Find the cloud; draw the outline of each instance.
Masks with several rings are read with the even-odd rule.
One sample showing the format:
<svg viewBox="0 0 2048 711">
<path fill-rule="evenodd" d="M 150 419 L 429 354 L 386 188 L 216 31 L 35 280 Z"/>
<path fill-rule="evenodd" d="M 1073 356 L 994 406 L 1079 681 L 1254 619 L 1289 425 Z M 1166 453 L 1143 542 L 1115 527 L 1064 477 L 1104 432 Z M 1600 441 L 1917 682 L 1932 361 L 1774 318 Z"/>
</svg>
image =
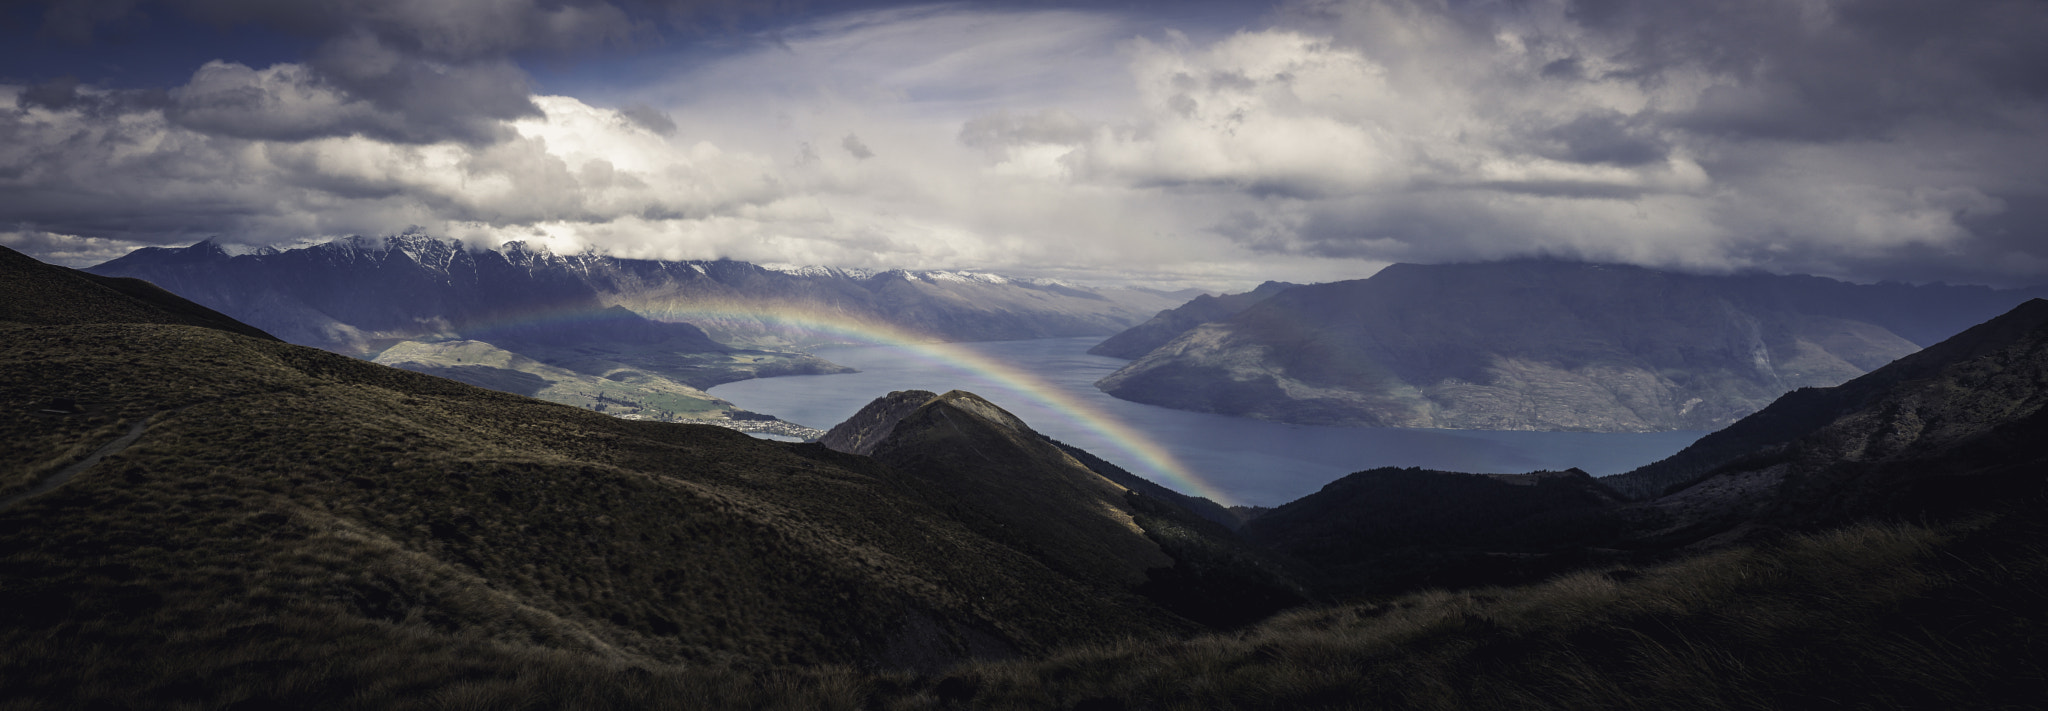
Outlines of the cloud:
<svg viewBox="0 0 2048 711">
<path fill-rule="evenodd" d="M 2048 66 L 2037 37 L 2048 14 L 2038 3 L 1986 1 L 1928 11 L 1882 0 L 1813 4 L 1733 0 L 1702 5 L 1607 0 L 1503 5 L 1389 0 L 1296 3 L 1275 25 L 1204 43 L 1173 36 L 1128 44 L 1138 110 L 1054 138 L 1072 181 L 1160 191 L 1228 209 L 1211 230 L 1254 252 L 1364 260 L 1451 261 L 1545 254 L 1705 270 L 1759 268 L 1860 278 L 1941 278 L 2012 283 L 2043 280 L 2048 248 L 2039 222 L 2044 190 L 2033 162 L 2048 156 L 2048 82 L 2026 67 Z M 997 113 L 966 121 L 960 140 L 976 146 L 1027 146 L 1014 114 Z"/>
<path fill-rule="evenodd" d="M 649 37 L 653 28 L 608 2 L 521 0 L 306 0 L 294 2 L 250 2 L 246 0 L 169 0 L 152 4 L 133 0 L 57 0 L 45 13 L 44 34 L 88 42 L 98 26 L 126 21 L 150 11 L 178 12 L 217 26 L 255 25 L 312 42 L 306 61 L 257 69 L 226 62 L 213 62 L 194 76 L 194 83 L 175 91 L 180 104 L 172 116 L 192 129 L 239 137 L 290 140 L 357 135 L 417 144 L 454 140 L 478 144 L 506 139 L 503 122 L 537 115 L 527 76 L 511 59 L 518 52 L 567 52 L 604 45 L 627 45 Z"/>
<path fill-rule="evenodd" d="M 844 149 L 857 160 L 865 160 L 874 156 L 872 151 L 857 135 L 849 133 L 842 140 L 841 144 Z"/>
<path fill-rule="evenodd" d="M 668 137 L 676 135 L 678 127 L 668 114 L 645 104 L 632 104 L 620 109 L 621 116 L 639 126 L 660 136 Z"/>
<path fill-rule="evenodd" d="M 421 227 L 477 243 L 529 238 L 641 257 L 744 259 L 876 267 L 976 268 L 1071 278 L 1242 285 L 1273 277 L 1301 281 L 1362 276 L 1391 261 L 1455 261 L 1549 255 L 1711 271 L 1755 268 L 1856 278 L 2013 283 L 2048 282 L 2048 186 L 2038 176 L 2048 161 L 2047 9 L 2027 0 L 1654 3 L 1646 0 L 1538 0 L 1499 4 L 1434 0 L 1301 0 L 1246 28 L 1183 27 L 1141 13 L 953 5 L 882 8 L 820 17 L 712 51 L 656 53 L 639 66 L 666 69 L 643 85 L 606 87 L 600 99 L 535 93 L 513 56 L 648 41 L 649 17 L 735 18 L 720 5 L 618 6 L 593 2 L 247 3 L 220 1 L 179 5 L 218 22 L 257 22 L 317 40 L 306 61 L 258 68 L 216 61 L 167 91 L 111 91 L 64 81 L 1 89 L 0 158 L 0 218 L 16 242 L 87 254 L 48 235 L 95 244 L 188 243 L 206 235 L 252 244 Z M 77 24 L 120 14 L 95 3 L 65 4 Z"/>
<path fill-rule="evenodd" d="M 166 111 L 100 115 L 84 99 L 61 111 L 38 104 L 0 115 L 0 212 L 33 231 L 89 239 L 175 244 L 213 235 L 244 244 L 297 241 L 316 236 L 392 233 L 412 224 L 485 237 L 549 223 L 602 223 L 628 216 L 646 219 L 697 219 L 771 202 L 782 196 L 770 161 L 701 144 L 673 144 L 617 111 L 592 107 L 567 97 L 532 97 L 541 115 L 507 124 L 508 138 L 482 146 L 453 141 L 422 145 L 363 136 L 307 138 L 291 123 L 255 126 L 233 133 L 195 131 Z"/>
</svg>

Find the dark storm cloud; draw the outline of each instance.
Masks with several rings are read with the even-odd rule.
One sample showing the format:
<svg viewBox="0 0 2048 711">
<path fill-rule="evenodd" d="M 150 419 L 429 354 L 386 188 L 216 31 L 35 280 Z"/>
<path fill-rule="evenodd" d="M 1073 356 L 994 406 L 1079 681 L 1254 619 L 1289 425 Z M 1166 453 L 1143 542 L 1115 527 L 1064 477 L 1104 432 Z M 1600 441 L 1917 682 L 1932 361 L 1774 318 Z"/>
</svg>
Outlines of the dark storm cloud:
<svg viewBox="0 0 2048 711">
<path fill-rule="evenodd" d="M 1550 143 L 1542 153 L 1551 158 L 1579 163 L 1609 164 L 1623 166 L 1637 166 L 1665 160 L 1670 152 L 1668 143 L 1630 121 L 1618 112 L 1607 111 L 1583 115 L 1569 122 L 1544 129 L 1534 138 Z"/>
<path fill-rule="evenodd" d="M 1449 0 L 1341 0 L 1290 5 L 1279 27 L 1303 42 L 1254 52 L 1249 41 L 1174 48 L 1157 78 L 1152 107 L 1161 140 L 1113 153 L 1098 146 L 1076 163 L 1113 168 L 1153 186 L 1238 186 L 1250 205 L 1217 224 L 1218 233 L 1265 253 L 1380 260 L 1462 260 L 1541 254 L 1713 270 L 1758 268 L 1849 277 L 2020 283 L 2048 281 L 2048 127 L 2048 4 L 2030 0 L 1784 2 L 1780 0 L 1726 0 L 1698 3 L 1602 0 L 1468 4 Z M 1259 82 L 1284 93 L 1201 77 L 1338 75 L 1331 67 L 1358 67 L 1346 80 L 1321 80 L 1311 93 L 1294 82 Z M 1310 129 L 1324 130 L 1324 159 L 1274 160 Z M 1321 192 L 1260 190 L 1278 175 Z"/>
<path fill-rule="evenodd" d="M 18 96 L 16 102 L 18 108 L 40 107 L 58 111 L 77 110 L 92 117 L 111 117 L 133 112 L 164 109 L 171 104 L 168 93 L 161 90 L 131 90 L 104 92 L 81 91 L 81 85 L 76 78 L 66 76 L 26 87 Z"/>
<path fill-rule="evenodd" d="M 644 104 L 633 104 L 620 109 L 621 115 L 635 124 L 651 132 L 664 137 L 673 136 L 679 127 L 667 113 Z"/>
<path fill-rule="evenodd" d="M 1603 58 L 1615 64 L 1603 74 L 1653 85 L 1670 81 L 1674 72 L 1700 70 L 1736 81 L 1703 93 L 1697 106 L 1670 117 L 1672 124 L 1700 132 L 1746 137 L 1821 140 L 1877 135 L 1917 116 L 1964 117 L 1980 114 L 1991 102 L 2035 102 L 2048 96 L 2048 45 L 2048 11 L 2035 0 L 1960 0 L 1952 3 L 1911 0 L 1859 0 L 1821 5 L 1761 0 L 1732 0 L 1710 3 L 1668 3 L 1619 0 L 1573 0 L 1568 16 L 1620 48 Z"/>
<path fill-rule="evenodd" d="M 841 145 L 849 154 L 857 160 L 865 160 L 873 157 L 875 153 L 855 134 L 849 133 L 842 140 Z"/>
<path fill-rule="evenodd" d="M 178 125 L 221 135 L 264 140 L 301 140 L 330 136 L 362 135 L 409 144 L 454 140 L 478 145 L 506 139 L 503 121 L 538 116 L 527 74 L 513 61 L 520 53 L 566 53 L 601 46 L 635 46 L 660 42 L 660 31 L 682 24 L 744 17 L 749 4 L 725 2 L 631 2 L 632 14 L 617 4 L 594 0 L 216 0 L 58 0 L 44 12 L 44 34 L 88 42 L 96 27 L 118 24 L 148 12 L 177 12 L 216 26 L 255 25 L 302 39 L 311 45 L 303 63 L 281 71 L 217 61 L 201 69 L 190 85 L 174 91 L 167 115 Z"/>
</svg>

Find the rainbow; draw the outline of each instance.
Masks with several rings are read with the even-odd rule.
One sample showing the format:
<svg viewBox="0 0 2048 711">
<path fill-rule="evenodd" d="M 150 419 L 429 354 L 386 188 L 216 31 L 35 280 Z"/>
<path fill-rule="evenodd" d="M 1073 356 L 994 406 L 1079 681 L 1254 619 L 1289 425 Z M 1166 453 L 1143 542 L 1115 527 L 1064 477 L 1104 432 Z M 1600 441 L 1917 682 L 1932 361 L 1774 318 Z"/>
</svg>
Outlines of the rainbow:
<svg viewBox="0 0 2048 711">
<path fill-rule="evenodd" d="M 928 362 L 975 373 L 1072 421 L 1077 425 L 1101 434 L 1123 455 L 1142 464 L 1141 476 L 1183 492 L 1228 505 L 1233 501 L 1214 486 L 1195 475 L 1170 452 L 1143 433 L 1036 376 L 958 346 L 885 323 L 791 307 L 751 304 L 706 309 L 704 305 L 635 304 L 632 311 L 651 320 L 670 322 L 695 322 L 719 319 L 743 320 L 824 334 L 851 342 L 901 348 Z M 561 323 L 580 319 L 603 318 L 599 310 L 552 310 L 517 319 L 518 325 L 538 325 L 544 322 Z M 499 320 L 493 327 L 514 325 Z"/>
</svg>

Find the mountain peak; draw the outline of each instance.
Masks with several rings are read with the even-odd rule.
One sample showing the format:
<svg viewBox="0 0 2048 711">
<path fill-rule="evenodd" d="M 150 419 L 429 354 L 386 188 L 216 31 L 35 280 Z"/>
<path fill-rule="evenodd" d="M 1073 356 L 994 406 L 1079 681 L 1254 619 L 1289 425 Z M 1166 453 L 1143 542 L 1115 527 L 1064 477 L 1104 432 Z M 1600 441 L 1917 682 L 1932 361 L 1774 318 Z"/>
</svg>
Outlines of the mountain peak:
<svg viewBox="0 0 2048 711">
<path fill-rule="evenodd" d="M 886 439 L 902 419 L 939 396 L 932 392 L 920 390 L 895 391 L 874 400 L 846 420 L 833 427 L 817 441 L 828 448 L 845 453 L 865 455 L 871 454 L 876 446 Z"/>
<path fill-rule="evenodd" d="M 960 390 L 952 390 L 936 398 L 926 405 L 945 405 L 971 413 L 991 423 L 1016 434 L 1036 434 L 1033 430 L 1020 419 L 1002 408 L 971 392 Z"/>
</svg>

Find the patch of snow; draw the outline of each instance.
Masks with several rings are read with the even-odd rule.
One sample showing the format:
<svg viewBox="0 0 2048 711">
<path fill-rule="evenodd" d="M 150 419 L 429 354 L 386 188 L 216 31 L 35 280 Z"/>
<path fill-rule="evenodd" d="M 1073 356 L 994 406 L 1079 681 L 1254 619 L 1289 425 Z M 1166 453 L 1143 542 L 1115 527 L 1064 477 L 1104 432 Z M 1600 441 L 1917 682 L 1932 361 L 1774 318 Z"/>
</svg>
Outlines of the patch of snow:
<svg viewBox="0 0 2048 711">
<path fill-rule="evenodd" d="M 765 263 L 757 265 L 762 269 L 801 277 L 820 278 L 838 276 L 837 271 L 829 267 L 810 265 L 799 265 L 784 263 Z"/>
</svg>

